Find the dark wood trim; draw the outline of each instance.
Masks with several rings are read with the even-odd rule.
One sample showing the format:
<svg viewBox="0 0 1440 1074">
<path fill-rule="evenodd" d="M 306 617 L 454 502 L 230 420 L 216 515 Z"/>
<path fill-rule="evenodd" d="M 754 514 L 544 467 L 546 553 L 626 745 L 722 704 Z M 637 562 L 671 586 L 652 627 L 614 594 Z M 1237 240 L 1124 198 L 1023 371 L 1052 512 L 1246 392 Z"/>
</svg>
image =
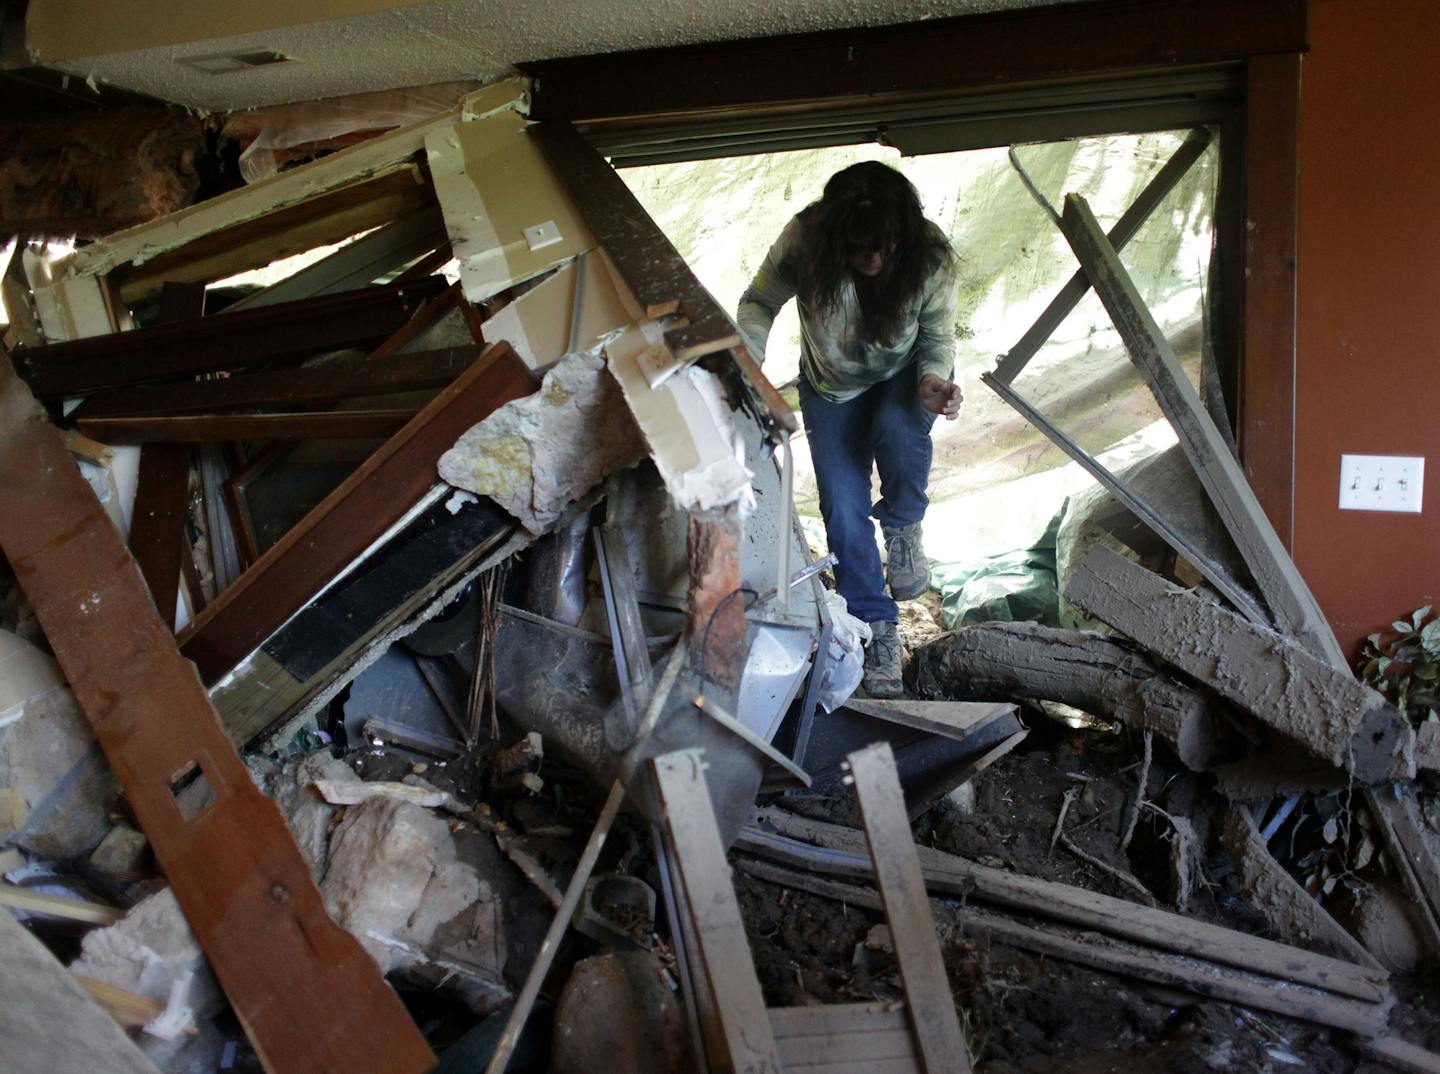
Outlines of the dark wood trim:
<svg viewBox="0 0 1440 1074">
<path fill-rule="evenodd" d="M 81 433 L 104 444 L 157 444 L 322 439 L 368 439 L 389 437 L 415 417 L 419 407 L 382 409 L 292 413 L 248 413 L 115 416 L 83 419 L 77 424 Z"/>
<path fill-rule="evenodd" d="M 213 602 L 181 635 L 182 653 L 194 661 L 203 679 L 210 684 L 232 668 L 405 515 L 436 482 L 436 460 L 461 434 L 505 402 L 533 392 L 537 384 L 528 368 L 506 343 L 493 346 L 285 535 Z"/>
<path fill-rule="evenodd" d="M 423 1074 L 436 1062 L 413 1020 L 359 942 L 330 919 L 312 874 L 275 803 L 259 789 L 229 739 L 193 667 L 181 657 L 114 525 L 67 452 L 63 440 L 7 360 L 0 358 L 0 548 L 13 565 L 44 633 L 210 965 L 267 1071 L 280 1074 L 335 1070 Z M 214 795 L 198 813 L 186 816 L 171 787 L 189 772 L 206 781 Z"/>
<path fill-rule="evenodd" d="M 193 450 L 188 444 L 148 444 L 141 452 L 136 492 L 128 544 L 155 602 L 157 613 L 168 628 L 174 630 L 182 559 L 190 550 L 185 538 L 186 501 Z"/>
<path fill-rule="evenodd" d="M 370 355 L 339 359 L 307 367 L 202 380 L 112 390 L 91 395 L 70 416 L 79 424 L 97 419 L 123 417 L 155 417 L 172 414 L 221 413 L 238 409 L 318 403 L 329 404 L 340 400 L 443 387 L 450 383 L 480 356 L 481 348 L 477 345 L 406 353 L 377 361 Z"/>
<path fill-rule="evenodd" d="M 1297 344 L 1298 145 L 1299 127 L 1300 55 L 1256 56 L 1249 64 L 1244 158 L 1244 277 L 1239 428 L 1241 452 L 1246 478 L 1285 548 L 1293 550 L 1295 479 L 1295 404 Z"/>
<path fill-rule="evenodd" d="M 379 343 L 406 324 L 413 312 L 449 285 L 438 275 L 405 285 L 374 287 L 140 329 L 26 349 L 16 354 L 21 371 L 38 397 L 49 400 L 111 388 L 298 359 L 317 353 Z"/>
<path fill-rule="evenodd" d="M 519 66 L 536 80 L 531 117 L 584 123 L 626 117 L 783 108 L 860 98 L 897 97 L 1014 87 L 1023 84 L 1125 71 L 1156 70 L 1241 62 L 1254 55 L 1305 50 L 1305 0 L 1098 0 L 889 26 L 864 28 L 530 62 Z"/>
</svg>

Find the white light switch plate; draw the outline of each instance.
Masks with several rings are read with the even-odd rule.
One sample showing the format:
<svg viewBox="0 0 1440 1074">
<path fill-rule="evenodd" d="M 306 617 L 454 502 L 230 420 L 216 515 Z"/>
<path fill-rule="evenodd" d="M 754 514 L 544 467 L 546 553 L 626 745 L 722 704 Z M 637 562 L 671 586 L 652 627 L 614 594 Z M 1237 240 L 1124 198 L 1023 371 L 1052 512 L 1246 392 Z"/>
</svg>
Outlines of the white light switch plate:
<svg viewBox="0 0 1440 1074">
<path fill-rule="evenodd" d="M 530 251 L 534 252 L 562 241 L 562 236 L 554 220 L 522 229 Z"/>
<path fill-rule="evenodd" d="M 1417 513 L 1421 512 L 1425 460 L 1421 457 L 1357 455 L 1342 455 L 1341 462 L 1339 505 L 1340 509 Z"/>
</svg>

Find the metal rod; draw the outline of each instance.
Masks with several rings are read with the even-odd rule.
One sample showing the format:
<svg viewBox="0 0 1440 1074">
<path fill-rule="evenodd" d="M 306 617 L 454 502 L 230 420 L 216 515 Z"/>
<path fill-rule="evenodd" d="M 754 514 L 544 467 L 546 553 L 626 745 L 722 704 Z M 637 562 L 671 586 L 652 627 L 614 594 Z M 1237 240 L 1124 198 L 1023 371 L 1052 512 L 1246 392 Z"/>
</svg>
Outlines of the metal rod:
<svg viewBox="0 0 1440 1074">
<path fill-rule="evenodd" d="M 1197 128 L 1188 134 L 1186 140 L 1152 179 L 1107 235 L 1116 250 L 1122 249 L 1159 204 L 1203 153 L 1210 140 L 1208 130 Z M 1003 383 L 1010 384 L 1018 375 L 1090 289 L 1089 279 L 1082 268 L 1071 277 L 1031 327 L 1009 351 L 1000 357 L 993 376 Z M 1046 202 L 1047 209 L 1053 214 L 1053 208 Z"/>
<path fill-rule="evenodd" d="M 613 785 L 587 844 L 565 891 L 563 899 L 540 946 L 536 959 L 506 1023 L 502 1036 L 486 1069 L 486 1074 L 503 1074 L 538 995 L 539 991 L 565 933 L 606 840 L 611 826 L 624 800 L 625 792 L 623 784 L 617 781 Z"/>
<path fill-rule="evenodd" d="M 1252 623 L 1270 629 L 1272 625 L 1255 600 L 1185 536 L 1150 507 L 1127 490 L 1118 478 L 1054 425 L 1011 387 L 990 373 L 984 373 L 980 379 L 1114 495 L 1126 507 L 1144 522 L 1173 549 L 1186 557 L 1217 590 Z"/>
<path fill-rule="evenodd" d="M 791 581 L 787 584 L 790 574 L 790 558 L 792 534 L 782 527 L 779 534 L 779 548 L 776 586 L 779 593 L 781 610 L 789 612 L 789 589 L 797 582 Z M 789 435 L 782 434 L 780 440 L 782 459 L 780 502 L 784 511 L 793 511 L 793 483 L 794 469 L 793 452 Z"/>
</svg>

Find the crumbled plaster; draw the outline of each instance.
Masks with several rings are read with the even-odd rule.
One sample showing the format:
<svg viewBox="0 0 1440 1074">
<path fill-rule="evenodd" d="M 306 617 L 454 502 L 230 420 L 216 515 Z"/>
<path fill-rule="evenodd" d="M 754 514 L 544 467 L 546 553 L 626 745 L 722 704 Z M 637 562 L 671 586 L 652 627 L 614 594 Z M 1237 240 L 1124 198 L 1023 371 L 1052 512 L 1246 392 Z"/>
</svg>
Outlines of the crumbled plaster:
<svg viewBox="0 0 1440 1074">
<path fill-rule="evenodd" d="M 603 358 L 593 354 L 577 353 L 564 357 L 545 377 L 540 391 L 506 404 L 468 431 L 438 461 L 439 477 L 455 486 L 492 499 L 537 535 L 552 528 L 568 505 L 589 491 L 610 473 L 635 464 L 644 455 L 644 444 Z"/>
</svg>

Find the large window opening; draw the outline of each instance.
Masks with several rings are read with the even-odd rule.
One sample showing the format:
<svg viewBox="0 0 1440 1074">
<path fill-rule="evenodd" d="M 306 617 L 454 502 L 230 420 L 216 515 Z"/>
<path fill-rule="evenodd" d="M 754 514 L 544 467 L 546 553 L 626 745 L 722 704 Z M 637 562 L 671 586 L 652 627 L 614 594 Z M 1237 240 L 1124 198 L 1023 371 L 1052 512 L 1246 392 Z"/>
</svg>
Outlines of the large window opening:
<svg viewBox="0 0 1440 1074">
<path fill-rule="evenodd" d="M 732 312 L 768 249 L 793 214 L 817 198 L 830 174 L 860 160 L 880 160 L 897 168 L 917 186 L 928 216 L 947 232 L 958 254 L 956 378 L 966 397 L 959 421 L 936 423 L 925 542 L 943 600 L 944 626 L 1008 617 L 1063 622 L 1055 570 L 1081 526 L 1063 522 L 1103 508 L 1104 489 L 980 380 L 1029 328 L 1078 267 L 1069 245 L 1034 193 L 1060 209 L 1065 194 L 1081 194 L 1106 230 L 1115 223 L 1186 139 L 1186 130 L 1072 139 L 911 157 L 875 143 L 622 168 L 621 175 L 720 303 Z M 1174 446 L 1175 438 L 1093 291 L 1083 298 L 1024 369 L 1014 386 L 1055 424 L 1114 473 L 1122 473 Z M 1121 252 L 1121 260 L 1197 386 L 1205 363 L 1219 154 L 1213 140 Z M 776 322 L 768 343 L 765 371 L 793 402 L 799 355 L 799 319 L 791 302 Z M 814 544 L 824 545 L 809 451 L 802 435 L 796 438 L 796 502 Z"/>
</svg>

